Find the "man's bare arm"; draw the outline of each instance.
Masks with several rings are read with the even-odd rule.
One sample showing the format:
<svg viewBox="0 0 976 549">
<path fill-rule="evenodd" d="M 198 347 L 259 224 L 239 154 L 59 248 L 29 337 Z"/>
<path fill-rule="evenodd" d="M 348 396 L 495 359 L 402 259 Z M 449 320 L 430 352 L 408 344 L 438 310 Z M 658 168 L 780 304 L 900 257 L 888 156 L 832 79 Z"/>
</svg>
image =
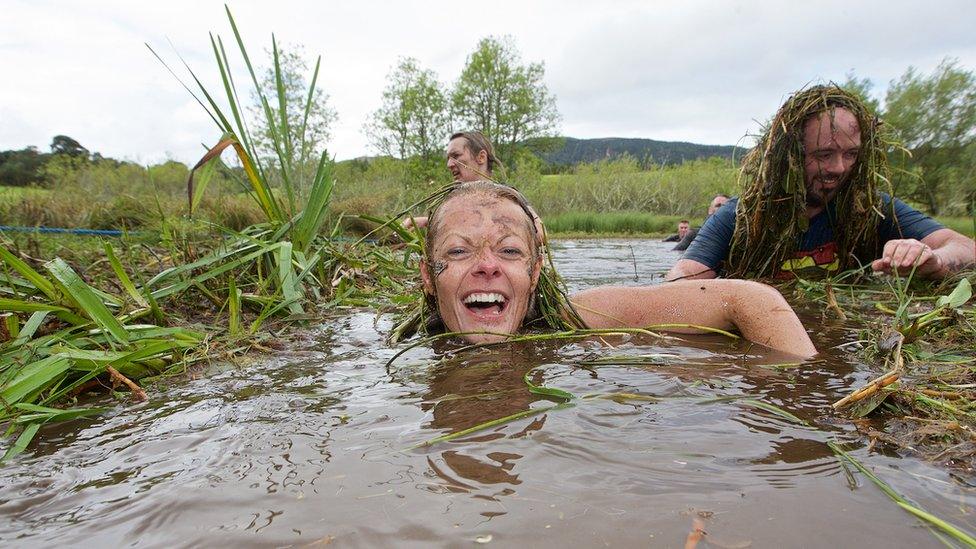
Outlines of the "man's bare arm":
<svg viewBox="0 0 976 549">
<path fill-rule="evenodd" d="M 679 259 L 667 274 L 665 279 L 669 281 L 699 279 L 707 279 L 716 278 L 717 275 L 714 269 L 697 261 L 686 259 Z"/>
<path fill-rule="evenodd" d="M 920 241 L 913 239 L 899 239 L 888 241 L 885 245 L 881 258 L 872 262 L 872 267 L 875 271 L 905 275 L 911 272 L 914 265 L 918 265 L 915 271 L 917 275 L 932 278 L 942 278 L 963 269 L 976 266 L 976 241 L 950 229 L 942 228 L 929 234 Z"/>
</svg>

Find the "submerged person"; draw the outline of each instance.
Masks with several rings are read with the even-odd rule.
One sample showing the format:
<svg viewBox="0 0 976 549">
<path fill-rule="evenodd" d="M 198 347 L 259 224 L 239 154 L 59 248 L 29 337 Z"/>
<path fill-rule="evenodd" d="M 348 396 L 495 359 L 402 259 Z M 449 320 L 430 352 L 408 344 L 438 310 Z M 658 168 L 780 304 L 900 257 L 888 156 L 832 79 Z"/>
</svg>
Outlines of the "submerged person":
<svg viewBox="0 0 976 549">
<path fill-rule="evenodd" d="M 676 233 L 662 240 L 662 242 L 679 242 L 683 240 L 687 235 L 691 229 L 689 220 L 681 220 L 678 224 Z"/>
<path fill-rule="evenodd" d="M 707 215 L 705 219 L 705 222 L 721 207 L 731 198 L 727 195 L 721 193 L 714 196 L 707 209 Z M 697 235 L 700 229 L 698 228 L 691 228 L 680 240 L 672 250 L 675 251 L 682 251 L 686 250 Z"/>
<path fill-rule="evenodd" d="M 716 277 L 722 270 L 726 276 L 738 278 L 809 276 L 835 273 L 866 263 L 876 271 L 906 275 L 914 269 L 917 276 L 940 278 L 976 264 L 976 243 L 879 190 L 887 179 L 885 146 L 879 132 L 880 123 L 859 98 L 835 86 L 817 86 L 796 93 L 780 108 L 756 147 L 745 158 L 741 174 L 747 183 L 743 196 L 730 201 L 709 218 L 683 256 L 666 275 L 669 280 Z"/>
<path fill-rule="evenodd" d="M 429 331 L 470 332 L 463 337 L 472 342 L 500 341 L 541 320 L 539 280 L 544 262 L 530 207 L 521 194 L 511 187 L 483 181 L 458 184 L 431 213 L 420 270 L 425 294 L 425 320 Z M 601 329 L 648 326 L 658 324 L 691 324 L 720 329 L 738 329 L 745 338 L 777 350 L 808 357 L 817 352 L 794 311 L 775 289 L 752 281 L 720 280 L 641 287 L 605 286 L 582 291 L 570 297 L 558 314 L 577 320 L 578 327 Z M 694 328 L 671 328 L 676 332 L 701 333 Z"/>
</svg>

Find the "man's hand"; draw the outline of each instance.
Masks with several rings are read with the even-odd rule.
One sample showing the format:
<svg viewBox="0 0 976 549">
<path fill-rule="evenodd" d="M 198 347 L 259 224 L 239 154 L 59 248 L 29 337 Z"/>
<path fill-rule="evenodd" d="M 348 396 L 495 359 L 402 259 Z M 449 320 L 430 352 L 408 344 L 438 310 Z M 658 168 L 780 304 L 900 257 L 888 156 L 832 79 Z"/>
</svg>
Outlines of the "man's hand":
<svg viewBox="0 0 976 549">
<path fill-rule="evenodd" d="M 872 263 L 872 268 L 876 271 L 891 273 L 897 269 L 899 275 L 906 276 L 910 273 L 913 265 L 918 264 L 916 274 L 930 278 L 940 278 L 967 268 L 976 267 L 976 241 L 946 227 L 930 233 L 920 241 L 912 239 L 901 239 L 888 241 L 884 247 L 882 257 Z"/>
<path fill-rule="evenodd" d="M 409 230 L 413 230 L 415 226 L 416 228 L 421 229 L 426 228 L 428 223 L 428 218 L 425 216 L 413 216 L 405 219 L 402 223 L 403 228 Z"/>
<path fill-rule="evenodd" d="M 941 256 L 928 245 L 915 239 L 898 239 L 889 241 L 885 244 L 881 258 L 872 262 L 872 267 L 875 272 L 890 273 L 895 273 L 901 276 L 906 276 L 912 272 L 912 268 L 917 265 L 915 273 L 922 276 L 939 276 L 944 274 L 944 265 Z"/>
</svg>

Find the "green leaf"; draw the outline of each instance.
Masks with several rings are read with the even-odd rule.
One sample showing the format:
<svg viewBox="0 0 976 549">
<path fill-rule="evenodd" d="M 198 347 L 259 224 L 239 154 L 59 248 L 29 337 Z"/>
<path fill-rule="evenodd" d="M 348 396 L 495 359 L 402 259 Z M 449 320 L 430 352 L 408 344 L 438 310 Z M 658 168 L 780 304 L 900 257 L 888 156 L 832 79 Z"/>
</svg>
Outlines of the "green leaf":
<svg viewBox="0 0 976 549">
<path fill-rule="evenodd" d="M 21 403 L 14 406 L 15 408 L 34 413 L 24 414 L 17 417 L 14 423 L 27 423 L 36 422 L 45 423 L 65 421 L 102 413 L 110 410 L 111 408 L 104 407 L 98 408 L 83 408 L 61 409 L 25 403 Z"/>
<path fill-rule="evenodd" d="M 288 305 L 289 311 L 293 314 L 301 314 L 304 312 L 300 303 L 302 296 L 300 289 L 296 285 L 294 271 L 292 267 L 292 242 L 284 241 L 280 243 L 278 250 L 278 278 L 280 287 L 284 298 Z"/>
<path fill-rule="evenodd" d="M 114 250 L 110 243 L 105 242 L 104 247 L 107 256 L 111 266 L 123 287 L 136 304 L 140 307 L 149 307 L 148 303 L 137 290 L 131 280 L 128 276 L 114 252 Z"/>
<path fill-rule="evenodd" d="M 109 332 L 120 342 L 126 342 L 129 338 L 128 334 L 121 324 L 108 310 L 104 303 L 96 296 L 91 287 L 86 284 L 62 259 L 57 258 L 46 263 L 46 267 L 63 288 L 78 304 L 84 313 Z"/>
<path fill-rule="evenodd" d="M 950 294 L 939 297 L 936 303 L 936 307 L 946 307 L 954 309 L 962 306 L 971 299 L 973 294 L 971 284 L 967 278 L 962 278 Z"/>
<path fill-rule="evenodd" d="M 13 445 L 8 449 L 2 457 L 0 457 L 0 463 L 23 452 L 36 434 L 41 424 L 39 423 L 34 423 L 24 428 L 24 429 Z"/>
<path fill-rule="evenodd" d="M 24 262 L 0 245 L 0 259 L 23 276 L 50 299 L 53 301 L 59 301 L 61 297 L 52 283 Z"/>
<path fill-rule="evenodd" d="M 230 276 L 229 281 L 228 300 L 229 322 L 229 333 L 234 336 L 240 335 L 241 329 L 241 292 L 236 286 L 235 278 Z"/>
<path fill-rule="evenodd" d="M 567 402 L 576 399 L 575 395 L 569 392 L 559 389 L 534 385 L 530 379 L 530 375 L 539 368 L 533 368 L 527 372 L 523 377 L 523 380 L 528 387 L 529 392 L 534 394 L 556 398 Z"/>
<path fill-rule="evenodd" d="M 31 363 L 23 367 L 11 381 L 0 389 L 0 401 L 10 405 L 18 403 L 26 397 L 36 394 L 56 381 L 59 376 L 71 367 L 71 362 L 65 357 L 51 356 Z M 0 418 L 5 414 L 0 409 Z"/>
<path fill-rule="evenodd" d="M 328 212 L 328 207 L 334 187 L 331 165 L 327 157 L 327 152 L 322 152 L 308 200 L 296 225 L 294 241 L 298 249 L 303 252 L 307 251 L 321 227 Z"/>
</svg>

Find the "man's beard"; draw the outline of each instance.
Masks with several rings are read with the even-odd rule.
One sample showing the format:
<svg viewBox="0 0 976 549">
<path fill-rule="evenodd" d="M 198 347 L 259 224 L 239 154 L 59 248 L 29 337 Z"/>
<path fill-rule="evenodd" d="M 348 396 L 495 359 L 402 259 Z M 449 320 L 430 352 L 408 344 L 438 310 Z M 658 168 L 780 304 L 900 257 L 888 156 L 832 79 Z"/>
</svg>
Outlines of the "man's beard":
<svg viewBox="0 0 976 549">
<path fill-rule="evenodd" d="M 836 183 L 833 188 L 829 190 L 824 190 L 822 187 L 816 190 L 808 187 L 806 191 L 806 199 L 805 197 L 806 206 L 812 208 L 823 208 L 834 198 L 835 198 L 845 182 L 844 180 L 841 180 Z"/>
<path fill-rule="evenodd" d="M 808 190 L 806 194 L 806 206 L 812 208 L 822 208 L 826 206 L 826 201 L 825 197 L 821 193 Z"/>
</svg>

